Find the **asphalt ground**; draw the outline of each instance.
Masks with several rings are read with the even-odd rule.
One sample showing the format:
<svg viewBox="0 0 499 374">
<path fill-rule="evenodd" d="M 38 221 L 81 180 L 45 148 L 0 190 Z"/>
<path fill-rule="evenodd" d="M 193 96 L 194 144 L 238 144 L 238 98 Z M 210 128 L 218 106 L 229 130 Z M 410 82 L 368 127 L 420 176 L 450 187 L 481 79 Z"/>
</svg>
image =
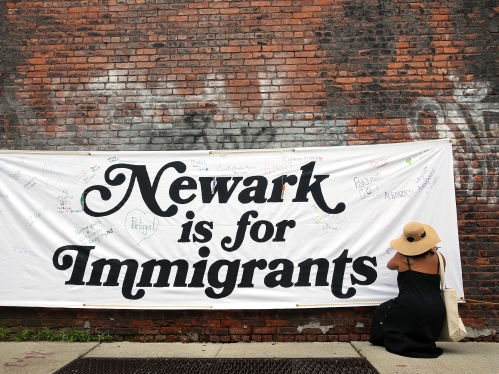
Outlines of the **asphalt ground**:
<svg viewBox="0 0 499 374">
<path fill-rule="evenodd" d="M 419 373 L 450 373 L 454 374 L 467 373 L 477 374 L 499 372 L 499 343 L 473 342 L 437 343 L 445 352 L 437 359 L 414 359 L 391 354 L 381 347 L 374 346 L 367 342 L 323 343 L 233 343 L 229 344 L 211 343 L 138 343 L 124 342 L 102 343 L 95 342 L 83 343 L 51 342 L 0 342 L 0 373 L 13 374 L 47 374 L 52 373 L 78 358 L 252 358 L 366 358 L 380 374 Z"/>
</svg>

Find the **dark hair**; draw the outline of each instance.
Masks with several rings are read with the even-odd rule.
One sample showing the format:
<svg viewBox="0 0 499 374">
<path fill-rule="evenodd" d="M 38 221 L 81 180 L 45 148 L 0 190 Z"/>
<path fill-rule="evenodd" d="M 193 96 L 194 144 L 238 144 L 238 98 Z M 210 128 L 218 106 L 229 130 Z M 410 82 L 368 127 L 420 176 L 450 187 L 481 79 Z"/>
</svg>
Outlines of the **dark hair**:
<svg viewBox="0 0 499 374">
<path fill-rule="evenodd" d="M 420 259 L 425 257 L 429 254 L 434 255 L 434 251 L 431 249 L 429 249 L 429 250 L 423 253 L 416 255 L 412 256 L 404 255 L 408 258 L 413 259 Z"/>
</svg>

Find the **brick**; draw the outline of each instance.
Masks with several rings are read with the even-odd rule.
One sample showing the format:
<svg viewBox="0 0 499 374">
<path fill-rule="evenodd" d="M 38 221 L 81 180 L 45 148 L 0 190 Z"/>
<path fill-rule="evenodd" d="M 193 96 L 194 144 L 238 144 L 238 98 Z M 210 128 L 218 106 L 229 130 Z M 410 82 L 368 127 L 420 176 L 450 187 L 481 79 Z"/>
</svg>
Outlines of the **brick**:
<svg viewBox="0 0 499 374">
<path fill-rule="evenodd" d="M 253 327 L 253 333 L 256 334 L 262 335 L 263 334 L 272 334 L 276 333 L 276 328 L 272 327 Z"/>
<path fill-rule="evenodd" d="M 418 98 L 426 97 L 446 109 L 445 136 L 462 137 L 463 127 L 477 138 L 455 146 L 456 198 L 465 294 L 491 301 L 498 281 L 496 244 L 498 232 L 497 203 L 497 133 L 477 134 L 497 123 L 496 112 L 473 112 L 468 95 L 475 95 L 473 84 L 488 84 L 485 97 L 476 103 L 493 106 L 499 101 L 496 88 L 499 84 L 497 17 L 490 17 L 487 7 L 468 8 L 465 17 L 456 2 L 434 3 L 421 14 L 417 6 L 406 8 L 402 14 L 388 12 L 381 17 L 374 7 L 347 9 L 345 4 L 322 0 L 297 4 L 287 0 L 267 1 L 208 2 L 189 0 L 173 3 L 111 1 L 106 7 L 90 1 L 88 6 L 60 3 L 40 14 L 38 2 L 10 2 L 2 31 L 9 37 L 2 42 L 0 120 L 0 149 L 138 151 L 202 149 L 275 148 L 391 143 L 411 140 L 407 124 Z M 279 310 L 270 318 L 262 310 L 242 319 L 226 312 L 215 314 L 194 311 L 188 319 L 181 311 L 173 312 L 171 322 L 143 311 L 116 311 L 128 317 L 114 320 L 86 309 L 67 314 L 48 308 L 43 317 L 24 308 L 0 307 L 0 326 L 57 326 L 64 324 L 79 326 L 87 319 L 96 331 L 112 328 L 117 341 L 192 341 L 187 332 L 199 335 L 199 341 L 331 341 L 368 340 L 368 329 L 355 328 L 355 319 L 368 323 L 372 309 L 338 308 L 331 323 L 342 328 L 325 335 L 313 328 L 298 335 L 295 326 L 303 324 L 288 317 L 292 311 Z M 499 325 L 496 306 L 463 305 L 467 323 L 484 329 Z M 420 125 L 428 138 L 437 138 L 435 113 L 426 109 Z M 185 122 L 193 110 L 207 122 Z M 454 85 L 458 79 L 464 89 L 461 95 Z M 358 37 L 370 29 L 374 38 Z M 316 311 L 302 311 L 303 315 L 317 317 Z M 476 340 L 499 340 L 498 334 Z M 47 18 L 58 25 L 44 24 Z M 267 129 L 267 135 L 260 135 L 263 127 Z M 120 22 L 107 23 L 110 17 Z"/>
</svg>

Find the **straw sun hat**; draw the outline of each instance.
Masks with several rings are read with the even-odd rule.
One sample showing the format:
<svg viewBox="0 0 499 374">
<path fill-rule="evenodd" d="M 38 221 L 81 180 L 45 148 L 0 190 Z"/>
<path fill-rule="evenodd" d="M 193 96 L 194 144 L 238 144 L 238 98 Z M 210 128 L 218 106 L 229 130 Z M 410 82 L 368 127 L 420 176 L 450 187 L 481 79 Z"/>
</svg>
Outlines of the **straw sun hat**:
<svg viewBox="0 0 499 374">
<path fill-rule="evenodd" d="M 423 253 L 429 250 L 441 241 L 441 240 L 436 232 L 431 226 L 417 222 L 410 222 L 405 225 L 402 236 L 389 242 L 390 244 L 397 252 L 407 256 L 415 256 Z"/>
</svg>

